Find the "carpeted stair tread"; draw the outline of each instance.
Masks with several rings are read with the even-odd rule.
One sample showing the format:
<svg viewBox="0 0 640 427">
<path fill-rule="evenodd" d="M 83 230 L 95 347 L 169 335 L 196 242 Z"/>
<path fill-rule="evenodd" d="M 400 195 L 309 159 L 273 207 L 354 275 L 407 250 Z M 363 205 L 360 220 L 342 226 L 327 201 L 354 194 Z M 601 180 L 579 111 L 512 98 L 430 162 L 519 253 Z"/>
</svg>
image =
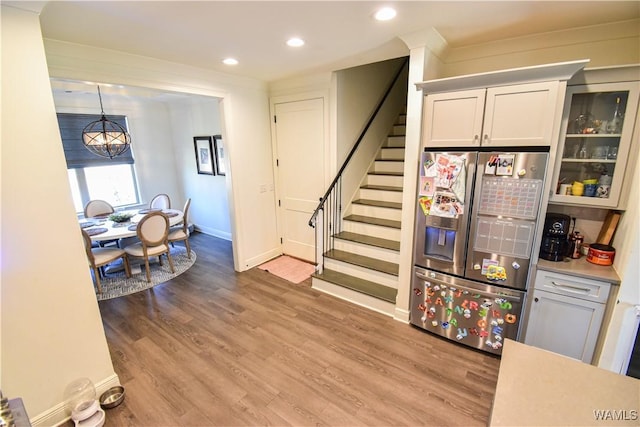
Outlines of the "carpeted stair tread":
<svg viewBox="0 0 640 427">
<path fill-rule="evenodd" d="M 363 185 L 359 188 L 365 189 L 378 190 L 391 191 L 402 192 L 404 188 L 400 187 L 392 186 L 372 185 Z"/>
<path fill-rule="evenodd" d="M 377 207 L 381 207 L 395 209 L 402 209 L 402 203 L 397 202 L 383 201 L 379 200 L 363 199 L 358 199 L 353 201 L 353 204 L 357 204 Z"/>
<path fill-rule="evenodd" d="M 397 276 L 399 271 L 399 264 L 394 263 L 353 253 L 335 249 L 327 251 L 324 255 L 328 258 L 344 262 L 391 275 Z"/>
<path fill-rule="evenodd" d="M 392 240 L 375 237 L 346 231 L 342 231 L 333 237 L 349 241 L 368 245 L 396 251 L 400 251 L 400 242 Z"/>
<path fill-rule="evenodd" d="M 350 289 L 354 291 L 392 303 L 396 303 L 397 290 L 377 283 L 362 279 L 349 275 L 331 270 L 325 269 L 322 274 L 313 273 L 312 277 Z"/>
<path fill-rule="evenodd" d="M 400 221 L 378 218 L 360 215 L 349 215 L 344 218 L 344 220 L 357 222 L 387 227 L 392 228 L 401 229 L 401 223 Z"/>
</svg>

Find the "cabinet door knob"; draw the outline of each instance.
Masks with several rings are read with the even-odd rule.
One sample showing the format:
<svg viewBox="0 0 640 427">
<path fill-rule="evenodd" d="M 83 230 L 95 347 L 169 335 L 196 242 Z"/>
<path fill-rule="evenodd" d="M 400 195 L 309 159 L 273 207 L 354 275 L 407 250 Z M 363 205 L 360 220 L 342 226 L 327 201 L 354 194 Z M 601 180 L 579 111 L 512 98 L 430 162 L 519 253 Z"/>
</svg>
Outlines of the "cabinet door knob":
<svg viewBox="0 0 640 427">
<path fill-rule="evenodd" d="M 535 298 L 534 299 L 535 302 L 539 302 L 539 300 L 537 297 Z"/>
<path fill-rule="evenodd" d="M 490 135 L 486 134 L 484 136 L 484 142 L 487 143 L 489 142 L 489 136 Z"/>
<path fill-rule="evenodd" d="M 474 144 L 478 144 L 479 142 L 479 135 L 475 134 L 477 135 L 474 135 L 473 142 Z"/>
</svg>

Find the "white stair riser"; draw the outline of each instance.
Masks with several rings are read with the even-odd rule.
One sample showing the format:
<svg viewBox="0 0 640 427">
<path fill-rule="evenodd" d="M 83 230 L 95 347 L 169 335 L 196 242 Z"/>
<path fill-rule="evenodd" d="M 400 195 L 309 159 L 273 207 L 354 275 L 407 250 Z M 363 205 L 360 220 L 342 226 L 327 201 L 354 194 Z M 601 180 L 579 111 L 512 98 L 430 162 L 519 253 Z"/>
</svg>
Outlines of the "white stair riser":
<svg viewBox="0 0 640 427">
<path fill-rule="evenodd" d="M 352 221 L 343 221 L 343 230 L 345 231 L 391 240 L 400 241 L 400 229 L 393 228 Z"/>
<path fill-rule="evenodd" d="M 377 218 L 394 220 L 397 221 L 401 221 L 401 217 L 402 213 L 401 209 L 397 209 L 382 207 L 366 205 L 355 203 L 351 205 L 351 213 L 353 214 Z"/>
<path fill-rule="evenodd" d="M 388 175 L 384 175 L 368 174 L 367 176 L 366 183 L 370 185 L 377 185 L 398 187 L 402 187 L 404 178 L 403 176 Z"/>
<path fill-rule="evenodd" d="M 373 165 L 373 172 L 385 172 L 404 173 L 404 161 L 392 161 L 376 160 Z"/>
<path fill-rule="evenodd" d="M 395 304 L 390 303 L 337 285 L 313 277 L 312 282 L 312 288 L 344 300 L 386 315 L 393 317 L 395 309 Z"/>
<path fill-rule="evenodd" d="M 337 260 L 325 257 L 324 264 L 325 268 L 373 282 L 381 285 L 390 287 L 397 290 L 397 277 L 381 272 L 369 269 Z"/>
<path fill-rule="evenodd" d="M 390 191 L 374 189 L 360 188 L 358 191 L 358 198 L 363 199 L 384 201 L 402 203 L 402 192 L 398 191 Z"/>
<path fill-rule="evenodd" d="M 387 148 L 383 147 L 380 151 L 380 159 L 404 159 L 405 152 L 405 148 Z"/>
<path fill-rule="evenodd" d="M 368 257 L 378 259 L 389 262 L 398 263 L 400 262 L 400 256 L 398 251 L 360 243 L 341 239 L 335 239 L 334 241 L 335 249 Z"/>
<path fill-rule="evenodd" d="M 388 136 L 387 139 L 386 143 L 383 147 L 394 148 L 404 148 L 405 146 L 405 136 L 403 135 L 399 135 L 395 136 Z"/>
</svg>

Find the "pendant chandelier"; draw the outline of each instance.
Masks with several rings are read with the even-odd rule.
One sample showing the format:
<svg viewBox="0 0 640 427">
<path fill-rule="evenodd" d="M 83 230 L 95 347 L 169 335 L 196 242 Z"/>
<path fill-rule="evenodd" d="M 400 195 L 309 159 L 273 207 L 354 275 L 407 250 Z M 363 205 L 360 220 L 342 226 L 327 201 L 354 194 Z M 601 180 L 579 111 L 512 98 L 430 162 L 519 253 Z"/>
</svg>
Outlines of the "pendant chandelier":
<svg viewBox="0 0 640 427">
<path fill-rule="evenodd" d="M 98 85 L 98 93 L 100 101 L 101 111 L 101 119 L 90 123 L 83 129 L 82 134 L 83 143 L 87 149 L 97 155 L 104 157 L 113 158 L 123 153 L 129 149 L 131 144 L 131 139 L 126 129 L 119 124 L 107 119 L 104 112 L 100 90 Z"/>
</svg>

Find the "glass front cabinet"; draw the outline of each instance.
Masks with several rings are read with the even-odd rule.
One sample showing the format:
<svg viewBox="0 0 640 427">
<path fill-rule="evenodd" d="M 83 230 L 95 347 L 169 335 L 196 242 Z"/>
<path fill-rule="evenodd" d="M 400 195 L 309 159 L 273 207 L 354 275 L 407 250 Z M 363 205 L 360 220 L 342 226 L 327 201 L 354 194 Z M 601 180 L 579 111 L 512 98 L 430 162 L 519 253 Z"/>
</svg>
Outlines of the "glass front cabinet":
<svg viewBox="0 0 640 427">
<path fill-rule="evenodd" d="M 556 158 L 556 166 L 554 170 L 555 193 L 550 197 L 550 202 L 555 203 L 615 208 L 619 203 L 627 163 L 632 144 L 639 144 L 631 140 L 638 107 L 639 82 L 625 82 L 574 86 L 568 88 L 564 108 L 561 137 Z"/>
</svg>

